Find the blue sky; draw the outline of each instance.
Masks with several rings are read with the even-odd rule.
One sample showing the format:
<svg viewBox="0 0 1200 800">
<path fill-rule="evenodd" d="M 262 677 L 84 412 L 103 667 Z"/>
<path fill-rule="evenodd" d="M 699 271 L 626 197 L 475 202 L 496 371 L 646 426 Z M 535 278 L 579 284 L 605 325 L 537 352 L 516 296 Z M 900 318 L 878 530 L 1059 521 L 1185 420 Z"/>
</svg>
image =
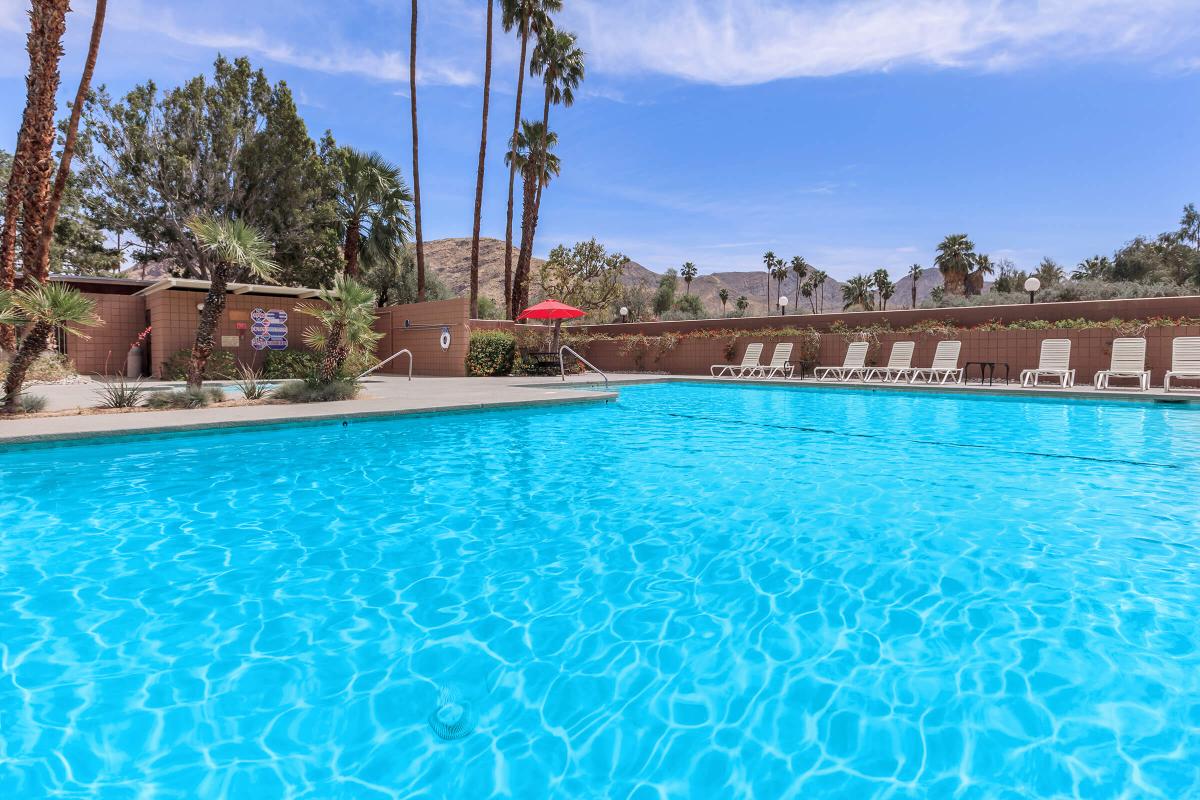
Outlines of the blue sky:
<svg viewBox="0 0 1200 800">
<path fill-rule="evenodd" d="M 759 267 L 763 250 L 806 257 L 838 278 L 886 266 L 898 277 L 911 262 L 930 266 L 934 247 L 945 233 L 968 232 L 982 251 L 1029 268 L 1046 254 L 1070 265 L 1091 254 L 1109 252 L 1134 236 L 1174 228 L 1184 202 L 1200 202 L 1200 5 L 1193 0 L 859 0 L 567 0 L 559 24 L 580 34 L 590 73 L 575 107 L 552 110 L 551 127 L 560 133 L 563 174 L 545 193 L 537 251 L 592 236 L 655 270 L 694 260 L 703 271 Z M 407 81 L 408 3 L 382 0 L 119 0 L 113 3 L 96 79 L 118 92 L 150 77 L 166 87 L 207 69 L 216 53 L 248 56 L 272 78 L 287 80 L 314 135 L 330 127 L 340 142 L 380 151 L 410 172 Z M 481 96 L 483 0 L 424 0 L 418 70 L 421 117 L 423 212 L 426 238 L 470 235 Z M 484 234 L 503 238 L 506 181 L 500 148 L 511 125 L 517 54 L 515 39 L 497 28 Z M 0 146 L 11 150 L 23 105 L 25 0 L 0 0 Z M 90 0 L 76 0 L 69 24 L 63 95 L 74 90 L 92 12 Z"/>
</svg>

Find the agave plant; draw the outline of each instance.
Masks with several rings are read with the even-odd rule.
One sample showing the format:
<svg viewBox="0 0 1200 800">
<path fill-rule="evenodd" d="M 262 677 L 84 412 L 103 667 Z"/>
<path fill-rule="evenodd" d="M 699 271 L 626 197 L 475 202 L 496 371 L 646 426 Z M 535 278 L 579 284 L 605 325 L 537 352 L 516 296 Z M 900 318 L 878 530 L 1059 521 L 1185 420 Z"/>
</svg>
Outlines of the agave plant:
<svg viewBox="0 0 1200 800">
<path fill-rule="evenodd" d="M 320 295 L 321 304 L 307 303 L 297 306 L 297 311 L 315 318 L 319 326 L 308 328 L 304 333 L 304 340 L 307 345 L 323 354 L 317 377 L 321 383 L 330 383 L 342 376 L 343 367 L 352 356 L 370 354 L 382 334 L 373 330 L 375 293 L 370 288 L 345 275 L 338 275 L 332 290 L 323 290 Z"/>
<path fill-rule="evenodd" d="M 0 291 L 0 324 L 23 327 L 25 331 L 4 381 L 4 413 L 15 413 L 19 411 L 21 393 L 29 368 L 46 348 L 49 337 L 57 327 L 81 338 L 88 338 L 82 329 L 103 324 L 96 315 L 94 302 L 68 286 L 58 283 L 35 283 L 18 291 Z"/>
</svg>

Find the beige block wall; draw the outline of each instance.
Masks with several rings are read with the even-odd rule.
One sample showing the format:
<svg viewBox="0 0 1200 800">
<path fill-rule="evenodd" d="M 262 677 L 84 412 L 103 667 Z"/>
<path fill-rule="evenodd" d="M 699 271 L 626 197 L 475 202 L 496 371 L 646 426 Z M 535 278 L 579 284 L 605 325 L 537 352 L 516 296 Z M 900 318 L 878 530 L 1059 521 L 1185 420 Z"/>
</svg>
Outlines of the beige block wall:
<svg viewBox="0 0 1200 800">
<path fill-rule="evenodd" d="M 377 345 L 376 351 L 382 361 L 404 347 L 413 353 L 413 375 L 455 377 L 465 376 L 465 360 L 470 332 L 468 299 L 464 298 L 455 299 L 386 307 L 378 310 L 376 329 L 384 335 Z M 408 374 L 408 358 L 402 356 L 389 363 L 382 371 L 391 374 Z M 440 339 L 443 326 L 449 330 L 451 338 L 450 346 L 445 350 L 441 348 Z"/>
<path fill-rule="evenodd" d="M 134 342 L 147 325 L 146 307 L 143 298 L 131 295 L 83 292 L 84 296 L 94 302 L 97 315 L 104 321 L 103 325 L 85 330 L 88 338 L 72 335 L 67 336 L 67 354 L 81 375 L 119 375 L 125 373 L 127 355 Z"/>
</svg>

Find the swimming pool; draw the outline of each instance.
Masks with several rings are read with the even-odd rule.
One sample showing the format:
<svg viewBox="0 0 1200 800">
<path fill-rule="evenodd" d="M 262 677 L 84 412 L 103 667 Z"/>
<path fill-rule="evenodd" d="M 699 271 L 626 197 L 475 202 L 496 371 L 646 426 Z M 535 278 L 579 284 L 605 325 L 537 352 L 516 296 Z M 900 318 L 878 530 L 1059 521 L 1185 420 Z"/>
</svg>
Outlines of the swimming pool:
<svg viewBox="0 0 1200 800">
<path fill-rule="evenodd" d="M 1200 409 L 1148 404 L 990 399 L 943 395 L 672 383 L 622 388 L 619 402 L 142 438 L 46 449 L 0 449 L 0 796 L 197 797 L 744 797 L 863 798 L 1184 797 L 1200 795 L 1200 509 Z M 443 688 L 472 710 L 473 733 L 444 742 L 428 723 Z"/>
</svg>

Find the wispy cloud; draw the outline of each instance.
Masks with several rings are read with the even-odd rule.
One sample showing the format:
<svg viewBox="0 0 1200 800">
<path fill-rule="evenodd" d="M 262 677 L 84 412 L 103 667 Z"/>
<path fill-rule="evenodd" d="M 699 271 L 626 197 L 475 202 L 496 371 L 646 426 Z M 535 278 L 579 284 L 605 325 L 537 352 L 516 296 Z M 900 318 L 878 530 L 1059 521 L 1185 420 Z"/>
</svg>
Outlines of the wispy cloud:
<svg viewBox="0 0 1200 800">
<path fill-rule="evenodd" d="M 234 32 L 181 23 L 171 12 L 135 8 L 118 16 L 114 23 L 121 28 L 152 33 L 185 45 L 237 54 L 255 55 L 276 62 L 312 71 L 333 75 L 357 75 L 389 83 L 408 81 L 408 55 L 406 51 L 390 50 L 374 50 L 368 47 L 310 46 L 302 48 L 288 42 L 283 32 L 268 33 L 260 30 Z M 418 79 L 421 83 L 454 86 L 474 86 L 482 79 L 475 71 L 434 56 L 423 56 L 418 63 Z"/>
<path fill-rule="evenodd" d="M 839 0 L 829 3 L 770 0 L 632 0 L 623 4 L 603 0 L 580 0 L 568 6 L 567 21 L 583 30 L 582 40 L 599 68 L 612 72 L 654 72 L 699 82 L 726 85 L 745 85 L 780 79 L 887 70 L 909 65 L 990 70 L 1009 69 L 1039 62 L 1119 57 L 1178 63 L 1182 51 L 1193 53 L 1200 40 L 1200 19 L 1195 0 L 875 0 Z"/>
</svg>

